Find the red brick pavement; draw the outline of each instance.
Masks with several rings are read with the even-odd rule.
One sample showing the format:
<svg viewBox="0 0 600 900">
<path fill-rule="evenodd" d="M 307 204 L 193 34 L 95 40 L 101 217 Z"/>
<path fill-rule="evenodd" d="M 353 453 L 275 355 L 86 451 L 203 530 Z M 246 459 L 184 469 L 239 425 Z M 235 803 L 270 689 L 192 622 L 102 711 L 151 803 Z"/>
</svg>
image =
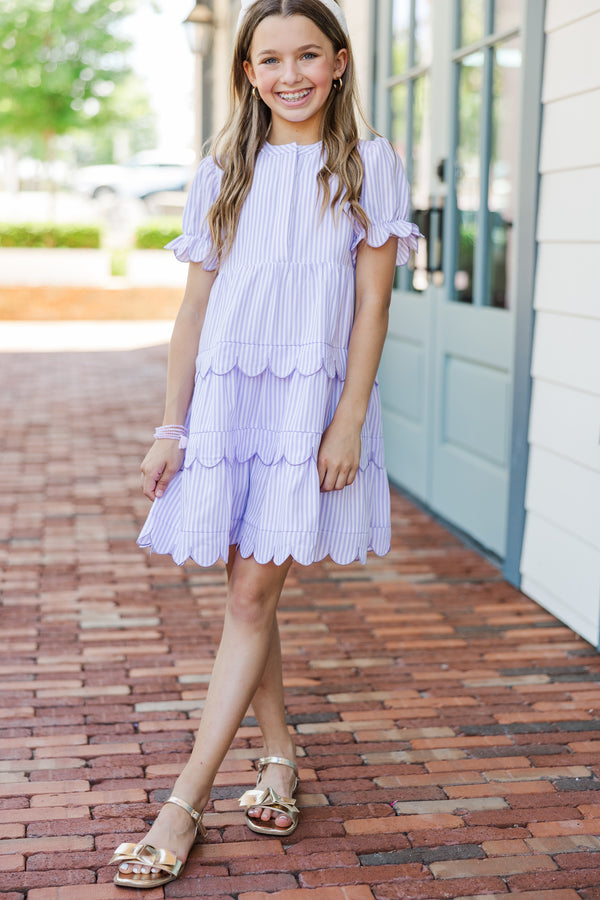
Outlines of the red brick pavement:
<svg viewBox="0 0 600 900">
<path fill-rule="evenodd" d="M 290 839 L 258 837 L 245 829 L 235 798 L 254 781 L 253 761 L 260 753 L 260 736 L 250 716 L 244 723 L 218 777 L 207 817 L 209 840 L 195 847 L 182 880 L 138 896 L 254 900 L 417 900 L 511 895 L 522 900 L 600 899 L 600 685 L 600 658 L 588 644 L 505 583 L 492 565 L 399 495 L 393 496 L 394 549 L 387 558 L 341 569 L 329 563 L 292 570 L 280 607 L 290 724 L 299 750 L 301 825 Z M 133 543 L 148 503 L 139 493 L 138 464 L 161 406 L 166 350 L 156 348 L 128 353 L 0 355 L 3 489 L 1 543 L 3 592 L 0 673 L 0 884 L 6 900 L 118 900 L 135 894 L 113 887 L 107 860 L 118 841 L 142 836 L 189 751 L 218 637 L 224 590 L 222 569 L 177 568 L 165 558 L 147 556 Z"/>
</svg>

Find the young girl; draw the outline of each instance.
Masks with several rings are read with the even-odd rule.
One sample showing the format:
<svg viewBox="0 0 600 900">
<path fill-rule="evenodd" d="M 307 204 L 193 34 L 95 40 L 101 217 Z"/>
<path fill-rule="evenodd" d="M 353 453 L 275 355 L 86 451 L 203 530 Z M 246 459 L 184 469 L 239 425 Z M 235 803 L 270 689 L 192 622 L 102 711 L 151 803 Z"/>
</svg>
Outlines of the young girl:
<svg viewBox="0 0 600 900">
<path fill-rule="evenodd" d="M 184 212 L 183 235 L 172 243 L 177 258 L 190 264 L 187 285 L 170 346 L 164 423 L 142 465 L 143 492 L 154 502 L 138 542 L 181 563 L 190 557 L 203 567 L 226 560 L 228 591 L 223 631 L 194 748 L 165 805 L 142 843 L 120 845 L 111 861 L 119 863 L 116 884 L 149 889 L 176 879 L 193 845 L 216 773 L 251 703 L 264 738 L 265 756 L 260 760 L 257 787 L 240 798 L 249 829 L 284 837 L 296 828 L 299 814 L 293 798 L 297 781 L 294 743 L 286 724 L 276 608 L 292 559 L 304 565 L 328 556 L 341 565 L 366 558 L 367 550 L 386 555 L 390 546 L 390 506 L 381 435 L 381 413 L 375 378 L 387 329 L 389 303 L 396 264 L 405 264 L 419 233 L 406 219 L 410 196 L 399 159 L 387 140 L 358 141 L 353 65 L 345 18 L 335 0 L 243 0 L 232 71 L 233 110 L 212 154 L 200 163 Z"/>
</svg>

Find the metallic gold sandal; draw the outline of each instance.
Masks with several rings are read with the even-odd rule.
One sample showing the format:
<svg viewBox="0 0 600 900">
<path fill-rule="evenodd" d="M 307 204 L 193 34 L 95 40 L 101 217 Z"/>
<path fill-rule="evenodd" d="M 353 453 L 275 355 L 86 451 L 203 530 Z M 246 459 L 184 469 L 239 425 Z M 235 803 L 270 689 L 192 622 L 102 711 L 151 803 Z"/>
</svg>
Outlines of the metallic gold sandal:
<svg viewBox="0 0 600 900">
<path fill-rule="evenodd" d="M 260 789 L 260 782 L 264 768 L 271 763 L 288 766 L 294 770 L 295 778 L 291 793 L 295 793 L 298 783 L 298 773 L 297 766 L 289 760 L 279 757 L 265 757 L 258 760 L 258 776 L 256 788 L 245 792 L 239 801 L 240 806 L 246 809 L 246 824 L 252 831 L 263 834 L 279 836 L 286 836 L 292 834 L 298 826 L 299 812 L 293 798 L 281 797 L 271 788 Z M 282 814 L 290 818 L 291 824 L 287 827 L 279 827 L 271 822 L 266 823 L 259 819 L 254 819 L 248 815 L 248 810 L 256 807 L 267 808 L 278 815 Z"/>
<path fill-rule="evenodd" d="M 165 873 L 162 877 L 152 877 L 150 873 L 143 873 L 131 871 L 125 873 L 118 871 L 113 880 L 116 885 L 140 889 L 148 889 L 164 885 L 178 878 L 181 872 L 184 863 L 168 850 L 158 849 L 148 844 L 141 842 L 137 844 L 129 843 L 122 843 L 116 850 L 109 864 L 120 863 L 128 863 L 138 866 L 154 867 Z M 206 837 L 207 832 L 202 822 L 202 815 L 185 801 L 173 796 L 165 802 L 174 804 L 185 810 L 191 817 L 195 825 L 195 839 L 200 831 L 201 837 Z"/>
</svg>

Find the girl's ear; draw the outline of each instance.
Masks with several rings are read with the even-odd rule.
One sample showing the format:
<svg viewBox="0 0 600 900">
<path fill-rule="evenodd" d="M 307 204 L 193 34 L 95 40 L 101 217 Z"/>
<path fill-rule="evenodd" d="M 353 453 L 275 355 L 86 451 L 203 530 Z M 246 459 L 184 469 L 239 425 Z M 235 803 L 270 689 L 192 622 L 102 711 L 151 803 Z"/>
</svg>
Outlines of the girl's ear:
<svg viewBox="0 0 600 900">
<path fill-rule="evenodd" d="M 346 49 L 342 48 L 337 54 L 335 58 L 334 65 L 334 79 L 340 78 L 344 73 L 347 67 L 348 61 L 348 53 Z"/>
<path fill-rule="evenodd" d="M 250 61 L 246 60 L 243 63 L 243 67 L 247 77 L 253 87 L 254 85 L 255 87 L 256 81 L 254 70 L 252 65 Z"/>
</svg>

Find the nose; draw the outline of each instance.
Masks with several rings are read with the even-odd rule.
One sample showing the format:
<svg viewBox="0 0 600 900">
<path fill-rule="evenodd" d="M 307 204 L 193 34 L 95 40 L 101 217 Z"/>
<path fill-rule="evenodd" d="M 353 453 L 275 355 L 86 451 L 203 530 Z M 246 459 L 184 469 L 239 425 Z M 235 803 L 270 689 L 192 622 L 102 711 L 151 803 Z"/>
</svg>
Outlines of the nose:
<svg viewBox="0 0 600 900">
<path fill-rule="evenodd" d="M 295 60 L 288 60 L 285 64 L 281 79 L 285 84 L 292 85 L 302 79 L 302 75 Z"/>
</svg>

